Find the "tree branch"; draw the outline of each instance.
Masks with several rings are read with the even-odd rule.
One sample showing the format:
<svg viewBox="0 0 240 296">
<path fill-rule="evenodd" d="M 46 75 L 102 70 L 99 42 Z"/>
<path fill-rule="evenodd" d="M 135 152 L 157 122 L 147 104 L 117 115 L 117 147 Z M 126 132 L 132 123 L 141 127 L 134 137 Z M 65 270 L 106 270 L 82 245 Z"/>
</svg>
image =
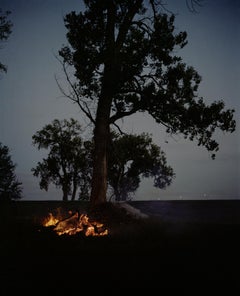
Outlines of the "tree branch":
<svg viewBox="0 0 240 296">
<path fill-rule="evenodd" d="M 72 93 L 68 94 L 66 92 L 60 84 L 55 75 L 55 80 L 61 92 L 64 96 L 68 98 L 75 103 L 77 103 L 81 110 L 87 117 L 91 122 L 95 124 L 95 121 L 88 106 L 87 107 L 87 103 L 81 100 L 79 96 L 78 92 L 74 84 L 71 80 L 67 71 L 65 63 L 60 60 L 57 56 L 55 56 L 57 60 L 61 63 L 63 70 L 64 74 L 69 85 L 72 90 Z M 84 107 L 83 105 L 84 103 Z"/>
<path fill-rule="evenodd" d="M 114 124 L 115 120 L 116 122 L 117 120 L 127 116 L 129 116 L 137 112 L 138 110 L 135 108 L 132 109 L 132 110 L 124 112 L 118 112 L 112 116 L 110 117 L 109 122 L 110 124 Z"/>
<path fill-rule="evenodd" d="M 114 122 L 115 123 L 112 123 L 118 130 L 121 135 L 128 135 L 126 133 L 122 131 L 120 127 Z"/>
</svg>

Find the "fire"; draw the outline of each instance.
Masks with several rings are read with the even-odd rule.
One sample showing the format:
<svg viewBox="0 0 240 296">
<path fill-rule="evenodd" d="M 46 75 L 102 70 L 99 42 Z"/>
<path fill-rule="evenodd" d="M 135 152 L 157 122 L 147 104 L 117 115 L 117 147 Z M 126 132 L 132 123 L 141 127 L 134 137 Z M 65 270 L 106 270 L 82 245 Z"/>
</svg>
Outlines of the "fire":
<svg viewBox="0 0 240 296">
<path fill-rule="evenodd" d="M 56 225 L 59 221 L 56 217 L 54 217 L 52 213 L 49 213 L 49 214 L 48 218 L 45 219 L 43 223 L 43 226 L 48 227 L 48 226 L 52 226 Z"/>
<path fill-rule="evenodd" d="M 70 217 L 63 219 L 56 217 L 51 213 L 50 212 L 48 216 L 43 222 L 43 226 L 47 227 L 52 226 L 53 226 L 53 230 L 59 235 L 67 234 L 68 235 L 74 235 L 80 232 L 82 232 L 87 236 L 103 236 L 108 235 L 108 231 L 104 226 L 103 224 L 95 221 L 90 221 L 89 217 L 85 214 L 79 214 L 77 211 L 75 214 L 71 214 Z"/>
</svg>

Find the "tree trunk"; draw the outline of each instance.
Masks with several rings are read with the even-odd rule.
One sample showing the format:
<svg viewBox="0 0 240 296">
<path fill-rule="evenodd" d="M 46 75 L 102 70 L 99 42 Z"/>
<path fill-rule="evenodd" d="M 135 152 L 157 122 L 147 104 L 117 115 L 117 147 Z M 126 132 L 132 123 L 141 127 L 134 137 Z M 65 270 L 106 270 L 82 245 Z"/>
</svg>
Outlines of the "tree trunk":
<svg viewBox="0 0 240 296">
<path fill-rule="evenodd" d="M 73 188 L 72 192 L 71 201 L 74 201 L 76 196 L 77 188 L 77 183 L 75 179 L 74 178 L 73 184 Z"/>
<path fill-rule="evenodd" d="M 65 179 L 62 184 L 63 199 L 63 201 L 68 201 L 69 187 Z"/>
<path fill-rule="evenodd" d="M 63 189 L 62 192 L 63 190 L 63 201 L 68 201 L 68 191 Z"/>
<path fill-rule="evenodd" d="M 108 161 L 107 153 L 110 133 L 110 129 L 109 122 L 112 100 L 114 92 L 114 78 L 115 72 L 113 63 L 109 63 L 106 67 L 105 72 L 103 85 L 102 89 L 102 93 L 98 103 L 96 119 L 94 133 L 94 144 L 93 165 L 93 169 L 92 184 L 90 201 L 92 206 L 106 202 L 107 182 L 107 159 Z"/>
<path fill-rule="evenodd" d="M 106 202 L 107 182 L 107 147 L 109 136 L 109 121 L 108 123 L 109 115 L 105 114 L 106 110 L 102 110 L 103 112 L 98 108 L 100 114 L 101 115 L 97 116 L 96 125 L 94 132 L 94 154 L 93 165 L 92 188 L 90 201 L 93 206 L 102 203 Z"/>
<path fill-rule="evenodd" d="M 76 197 L 76 193 L 77 189 L 75 185 L 73 188 L 72 197 L 71 195 L 71 200 L 74 201 Z"/>
<path fill-rule="evenodd" d="M 106 57 L 103 78 L 102 88 L 100 97 L 98 102 L 95 126 L 94 133 L 94 144 L 93 165 L 92 188 L 90 200 L 92 206 L 106 202 L 107 182 L 107 148 L 109 139 L 109 135 L 110 131 L 109 122 L 112 100 L 116 89 L 117 81 L 116 77 L 115 58 L 115 12 L 116 14 L 114 3 L 113 1 L 108 1 L 107 17 L 106 32 Z"/>
</svg>

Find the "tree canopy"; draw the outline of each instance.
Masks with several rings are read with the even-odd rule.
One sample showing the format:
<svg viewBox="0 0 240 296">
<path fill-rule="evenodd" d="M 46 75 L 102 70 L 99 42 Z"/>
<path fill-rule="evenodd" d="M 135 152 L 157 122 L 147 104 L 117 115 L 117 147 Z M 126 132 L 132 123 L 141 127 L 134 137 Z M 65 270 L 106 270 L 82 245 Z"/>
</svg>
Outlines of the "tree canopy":
<svg viewBox="0 0 240 296">
<path fill-rule="evenodd" d="M 87 152 L 86 145 L 88 144 L 83 142 L 80 136 L 81 128 L 80 124 L 75 120 L 71 118 L 69 121 L 65 119 L 63 120 L 54 119 L 51 124 L 45 125 L 41 130 L 36 132 L 33 136 L 33 145 L 37 146 L 38 149 L 45 149 L 49 150 L 47 158 L 44 158 L 42 162 L 38 162 L 36 168 L 32 168 L 33 175 L 37 177 L 40 176 L 40 188 L 47 191 L 51 182 L 55 184 L 57 188 L 61 188 L 63 193 L 63 200 L 67 201 L 70 194 L 73 201 L 75 199 L 77 190 L 86 175 L 91 164 L 88 158 L 86 158 Z"/>
<path fill-rule="evenodd" d="M 7 146 L 0 143 L 0 201 L 8 201 L 12 200 L 21 199 L 22 197 L 22 183 L 18 181 L 16 174 L 15 175 L 16 164 L 14 164 L 11 158 L 10 152 L 8 147 Z"/>
<path fill-rule="evenodd" d="M 65 16 L 64 21 L 67 31 L 67 38 L 69 45 L 62 48 L 59 53 L 68 82 L 71 87 L 71 92 L 66 94 L 68 98 L 77 103 L 82 111 L 94 125 L 94 148 L 93 171 L 91 200 L 94 205 L 106 201 L 107 181 L 107 150 L 110 134 L 110 125 L 117 125 L 118 121 L 137 112 L 147 112 L 154 118 L 156 122 L 166 127 L 166 133 L 181 134 L 187 139 L 196 140 L 198 145 L 203 146 L 212 153 L 213 159 L 220 146 L 214 138 L 215 129 L 219 129 L 226 132 L 231 132 L 235 130 L 234 110 L 226 109 L 224 100 L 217 100 L 210 104 L 198 95 L 198 88 L 202 78 L 193 67 L 187 65 L 177 53 L 187 44 L 187 32 L 176 32 L 174 24 L 175 16 L 163 10 L 160 1 L 126 0 L 109 1 L 84 0 L 86 10 L 77 13 L 73 11 Z M 73 69 L 75 80 L 71 80 L 68 70 L 69 66 Z"/>
<path fill-rule="evenodd" d="M 134 194 L 139 187 L 142 178 L 152 178 L 154 186 L 160 189 L 164 189 L 171 184 L 175 175 L 172 168 L 168 166 L 164 152 L 155 144 L 153 142 L 149 134 L 143 133 L 139 135 L 121 135 L 113 132 L 111 135 L 111 142 L 108 155 L 109 155 L 108 168 L 109 173 L 108 176 L 108 182 L 112 189 L 116 201 L 131 199 L 131 195 Z"/>
</svg>

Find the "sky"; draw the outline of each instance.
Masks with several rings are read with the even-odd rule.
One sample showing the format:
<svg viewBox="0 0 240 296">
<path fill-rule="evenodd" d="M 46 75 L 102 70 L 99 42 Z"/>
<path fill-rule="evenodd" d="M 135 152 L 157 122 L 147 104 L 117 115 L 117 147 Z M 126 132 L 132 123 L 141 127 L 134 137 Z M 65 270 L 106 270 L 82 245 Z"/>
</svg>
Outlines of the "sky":
<svg viewBox="0 0 240 296">
<path fill-rule="evenodd" d="M 224 100 L 227 109 L 235 109 L 235 118 L 237 122 L 236 131 L 232 134 L 217 132 L 216 137 L 220 147 L 215 160 L 211 159 L 210 153 L 203 147 L 198 147 L 195 142 L 185 140 L 180 136 L 168 136 L 162 127 L 156 124 L 153 119 L 145 114 L 137 114 L 119 123 L 122 129 L 134 133 L 148 132 L 153 136 L 153 140 L 165 152 L 168 164 L 172 167 L 176 175 L 171 186 L 164 190 L 154 188 L 152 179 L 143 180 L 133 199 L 138 200 L 233 199 L 240 199 L 240 134 L 239 129 L 240 107 L 240 88 L 239 84 L 240 68 L 238 54 L 240 46 L 240 2 L 236 0 L 204 0 L 195 13 L 189 11 L 184 0 L 165 0 L 166 8 L 176 14 L 175 24 L 176 32 L 186 31 L 188 35 L 188 44 L 178 53 L 189 66 L 193 66 L 202 77 L 198 93 L 208 105 L 216 100 Z M 64 119 L 75 118 L 81 122 L 81 113 L 77 106 L 67 99 L 63 97 L 56 83 L 55 76 L 61 79 L 63 75 L 59 62 L 56 58 L 58 51 L 62 46 L 67 44 L 66 31 L 63 20 L 65 15 L 73 10 L 79 12 L 82 8 L 83 1 L 77 0 L 0 0 L 0 7 L 3 11 L 10 10 L 11 14 L 9 18 L 13 24 L 12 33 L 7 42 L 1 45 L 0 52 L 0 60 L 8 69 L 7 73 L 0 76 L 0 142 L 9 147 L 12 160 L 16 165 L 15 172 L 23 188 L 23 200 L 62 200 L 62 192 L 51 185 L 48 191 L 40 190 L 39 183 L 40 179 L 33 176 L 31 171 L 46 155 L 46 151 L 38 150 L 32 144 L 32 137 L 36 132 L 55 119 Z"/>
</svg>

